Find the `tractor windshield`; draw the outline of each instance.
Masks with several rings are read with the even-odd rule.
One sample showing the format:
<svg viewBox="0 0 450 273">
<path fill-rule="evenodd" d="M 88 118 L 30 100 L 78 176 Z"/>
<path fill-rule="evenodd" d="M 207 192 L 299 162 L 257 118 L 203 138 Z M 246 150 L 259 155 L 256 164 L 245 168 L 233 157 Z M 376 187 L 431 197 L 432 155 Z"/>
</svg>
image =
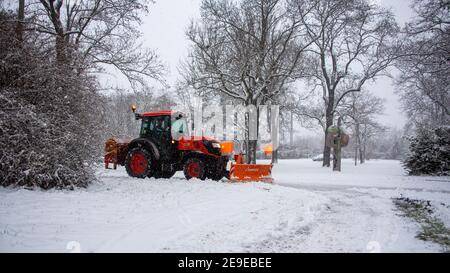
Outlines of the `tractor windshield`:
<svg viewBox="0 0 450 273">
<path fill-rule="evenodd" d="M 166 136 L 164 137 L 169 137 L 170 121 L 170 116 L 156 116 L 154 117 L 147 117 L 143 119 L 141 127 L 141 136 L 146 137 L 155 137 L 160 138 Z"/>
<path fill-rule="evenodd" d="M 187 122 L 185 118 L 181 117 L 181 118 L 176 119 L 173 121 L 171 130 L 172 136 L 173 139 L 178 140 L 182 137 L 184 136 L 188 136 L 189 134 Z"/>
</svg>

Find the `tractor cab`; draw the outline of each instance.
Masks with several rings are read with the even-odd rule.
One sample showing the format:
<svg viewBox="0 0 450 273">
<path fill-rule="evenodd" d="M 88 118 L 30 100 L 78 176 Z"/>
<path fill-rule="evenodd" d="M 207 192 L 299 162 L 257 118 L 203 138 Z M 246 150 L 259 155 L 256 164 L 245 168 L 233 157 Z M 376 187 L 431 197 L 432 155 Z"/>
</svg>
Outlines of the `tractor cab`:
<svg viewBox="0 0 450 273">
<path fill-rule="evenodd" d="M 141 114 L 135 113 L 136 119 L 140 119 L 142 120 L 140 132 L 140 138 L 150 137 L 165 138 L 178 141 L 180 138 L 189 136 L 189 130 L 188 125 L 186 119 L 182 113 L 174 111 L 161 111 L 157 112 L 148 112 Z"/>
<path fill-rule="evenodd" d="M 141 114 L 135 114 L 137 119 L 142 119 L 140 135 L 145 136 L 154 134 L 159 135 L 171 134 L 184 136 L 188 134 L 187 122 L 185 118 L 182 113 L 177 112 L 173 111 L 161 111 L 157 112 L 149 112 Z"/>
</svg>

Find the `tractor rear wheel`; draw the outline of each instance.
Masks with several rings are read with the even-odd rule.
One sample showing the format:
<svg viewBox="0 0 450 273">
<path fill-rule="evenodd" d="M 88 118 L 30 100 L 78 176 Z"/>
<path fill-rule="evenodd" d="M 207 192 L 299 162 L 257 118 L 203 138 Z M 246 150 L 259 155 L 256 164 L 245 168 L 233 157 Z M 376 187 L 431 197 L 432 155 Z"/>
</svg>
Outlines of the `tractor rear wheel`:
<svg viewBox="0 0 450 273">
<path fill-rule="evenodd" d="M 125 162 L 125 167 L 127 172 L 129 176 L 139 178 L 145 178 L 151 174 L 152 158 L 150 153 L 144 149 L 137 147 L 130 150 L 127 155 Z"/>
<path fill-rule="evenodd" d="M 203 180 L 205 180 L 207 174 L 205 164 L 201 159 L 197 158 L 189 158 L 184 165 L 184 168 L 183 168 L 186 179 L 197 178 Z"/>
</svg>

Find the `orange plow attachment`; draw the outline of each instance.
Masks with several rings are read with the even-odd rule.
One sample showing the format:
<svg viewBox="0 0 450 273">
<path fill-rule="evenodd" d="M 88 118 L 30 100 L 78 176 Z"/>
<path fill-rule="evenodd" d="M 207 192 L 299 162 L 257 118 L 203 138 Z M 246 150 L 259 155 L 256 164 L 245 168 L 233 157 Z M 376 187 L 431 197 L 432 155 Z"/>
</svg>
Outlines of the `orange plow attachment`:
<svg viewBox="0 0 450 273">
<path fill-rule="evenodd" d="M 231 163 L 230 171 L 230 175 L 229 177 L 232 182 L 255 182 L 257 181 L 268 182 L 270 183 L 274 181 L 271 175 L 272 168 L 272 164 L 246 164 L 242 163 L 242 155 L 235 155 L 235 163 Z"/>
<path fill-rule="evenodd" d="M 232 163 L 230 170 L 230 180 L 234 182 L 249 182 L 254 181 L 273 182 L 273 178 L 271 176 L 272 164 L 236 164 Z"/>
</svg>

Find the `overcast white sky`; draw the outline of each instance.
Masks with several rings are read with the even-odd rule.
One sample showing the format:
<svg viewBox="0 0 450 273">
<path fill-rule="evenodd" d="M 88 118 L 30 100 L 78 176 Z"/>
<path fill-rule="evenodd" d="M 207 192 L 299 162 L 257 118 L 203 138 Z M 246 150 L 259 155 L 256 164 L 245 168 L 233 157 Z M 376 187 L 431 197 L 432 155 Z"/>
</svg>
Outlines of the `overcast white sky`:
<svg viewBox="0 0 450 273">
<path fill-rule="evenodd" d="M 201 0 L 156 0 L 156 2 L 150 6 L 150 14 L 145 18 L 141 29 L 144 34 L 145 46 L 156 49 L 161 58 L 168 66 L 170 70 L 167 76 L 168 83 L 172 85 L 178 78 L 178 74 L 177 67 L 180 61 L 187 55 L 188 43 L 185 36 L 185 31 L 189 22 L 193 18 L 198 18 L 200 13 L 199 10 Z M 380 79 L 376 83 L 371 85 L 370 89 L 378 96 L 386 99 L 386 108 L 385 115 L 380 117 L 380 122 L 387 125 L 401 128 L 405 122 L 405 118 L 400 111 L 400 104 L 397 97 L 394 93 L 394 87 L 389 79 Z M 402 25 L 413 15 L 410 6 L 411 0 L 376 0 L 384 6 L 392 8 L 397 17 L 398 23 Z"/>
</svg>

